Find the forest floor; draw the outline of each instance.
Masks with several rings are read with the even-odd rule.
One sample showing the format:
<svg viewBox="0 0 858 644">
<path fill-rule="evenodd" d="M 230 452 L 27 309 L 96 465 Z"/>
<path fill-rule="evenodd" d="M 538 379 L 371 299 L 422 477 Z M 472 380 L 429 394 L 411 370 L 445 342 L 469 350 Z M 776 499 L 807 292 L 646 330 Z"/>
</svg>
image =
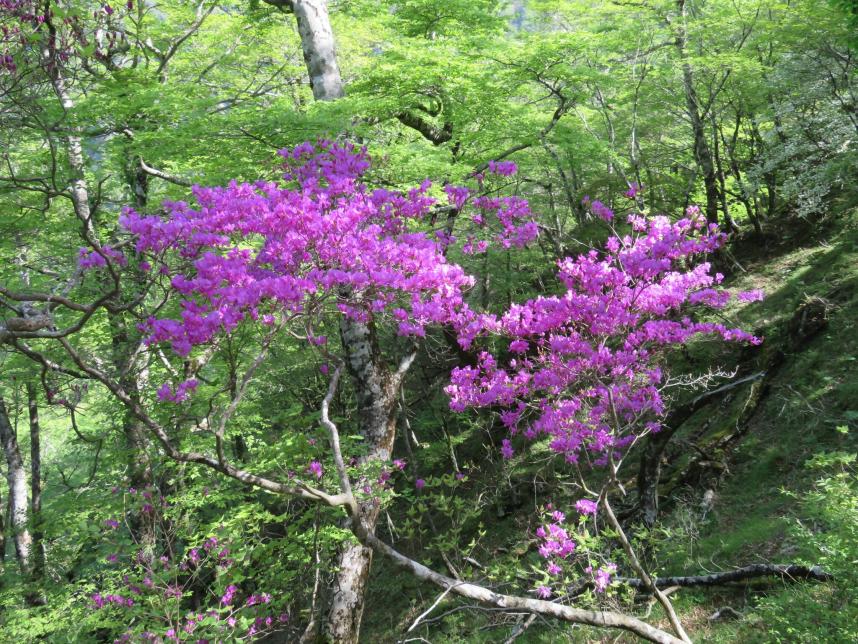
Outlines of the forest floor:
<svg viewBox="0 0 858 644">
<path fill-rule="evenodd" d="M 706 574 L 752 563 L 798 563 L 835 565 L 838 543 L 854 558 L 858 544 L 848 544 L 850 526 L 827 525 L 822 507 L 838 489 L 829 484 L 858 450 L 858 211 L 853 210 L 814 228 L 815 234 L 774 249 L 751 240 L 734 244 L 727 286 L 737 290 L 764 289 L 765 301 L 737 306 L 725 313 L 766 338 L 758 353 L 716 348 L 723 366 L 766 371 L 767 376 L 716 400 L 687 421 L 675 437 L 662 478 L 662 494 L 666 496 L 661 524 L 649 537 L 649 546 L 661 564 L 658 575 Z M 850 620 L 858 631 L 858 604 L 842 575 L 833 583 L 773 580 L 723 587 L 676 590 L 671 596 L 691 637 L 698 642 L 846 642 Z M 632 636 L 536 620 L 519 630 L 528 616 L 508 617 L 473 609 L 457 611 L 403 636 L 412 620 L 431 605 L 438 593 L 427 587 L 405 587 L 381 561 L 375 567 L 364 633 L 367 641 L 397 641 L 419 636 L 430 642 L 504 642 L 518 630 L 516 642 L 633 642 Z M 515 512 L 484 528 L 501 540 L 522 524 Z M 669 630 L 658 608 L 646 602 L 637 604 L 639 614 Z M 712 359 L 712 346 L 691 347 L 682 360 Z M 447 598 L 433 612 L 436 618 L 457 605 Z M 424 601 L 414 604 L 415 590 Z"/>
</svg>

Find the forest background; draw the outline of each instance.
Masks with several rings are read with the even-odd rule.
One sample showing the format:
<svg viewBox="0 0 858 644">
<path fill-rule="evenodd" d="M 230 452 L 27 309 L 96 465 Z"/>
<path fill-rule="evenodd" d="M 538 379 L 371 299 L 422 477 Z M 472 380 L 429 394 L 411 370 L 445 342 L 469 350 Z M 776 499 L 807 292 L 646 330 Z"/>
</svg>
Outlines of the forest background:
<svg viewBox="0 0 858 644">
<path fill-rule="evenodd" d="M 85 0 L 0 0 L 0 426 L 5 484 L 0 495 L 0 641 L 545 641 L 695 641 L 850 642 L 858 638 L 858 484 L 855 473 L 858 246 L 858 88 L 855 81 L 858 5 L 848 0 L 448 0 L 240 0 L 89 2 Z M 575 288 L 594 298 L 586 283 L 570 287 L 574 258 L 593 251 L 642 288 L 691 274 L 705 255 L 724 283 L 691 282 L 679 301 L 647 312 L 646 321 L 723 326 L 716 334 L 676 334 L 639 364 L 657 372 L 659 401 L 605 426 L 608 446 L 557 447 L 557 431 L 519 431 L 485 381 L 471 398 L 457 394 L 471 368 L 493 376 L 481 352 L 513 371 L 516 359 L 554 366 L 558 354 L 538 331 L 466 327 L 463 310 L 501 315 L 534 298 L 554 296 Z M 273 234 L 253 227 L 263 183 L 242 193 L 243 182 L 281 181 L 285 160 L 298 183 L 276 197 L 309 199 L 302 208 L 325 219 L 343 202 L 359 214 L 369 193 L 379 209 L 341 234 L 356 242 L 325 256 L 330 237 L 316 237 L 309 266 L 330 270 L 327 285 L 290 310 L 284 295 L 231 321 L 221 318 L 205 337 L 153 321 L 179 318 L 183 296 L 212 307 L 235 295 L 228 277 L 203 285 L 205 251 L 252 250 L 306 232 L 287 222 Z M 598 397 L 644 386 L 611 362 L 557 388 L 518 392 L 525 418 Z M 355 258 L 395 269 L 410 252 L 420 280 L 390 282 L 376 310 L 349 268 Z M 669 267 L 635 274 L 611 239 L 652 259 L 659 241 L 675 243 Z M 621 336 L 597 330 L 594 317 L 562 324 L 613 351 Z M 198 202 L 210 235 L 233 236 L 228 244 L 176 226 Z M 711 223 L 728 235 L 705 249 L 677 250 Z M 725 342 L 734 326 L 763 342 Z M 429 296 L 443 299 L 443 310 L 423 310 Z M 372 228 L 386 212 L 395 232 Z"/>
</svg>

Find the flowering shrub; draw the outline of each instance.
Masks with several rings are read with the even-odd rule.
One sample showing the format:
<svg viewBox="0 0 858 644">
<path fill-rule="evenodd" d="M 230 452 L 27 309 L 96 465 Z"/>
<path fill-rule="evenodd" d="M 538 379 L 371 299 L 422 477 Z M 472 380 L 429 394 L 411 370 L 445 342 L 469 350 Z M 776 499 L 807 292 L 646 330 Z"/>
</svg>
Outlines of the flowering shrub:
<svg viewBox="0 0 858 644">
<path fill-rule="evenodd" d="M 254 640 L 257 636 L 284 626 L 289 620 L 288 614 L 271 610 L 272 596 L 263 592 L 245 593 L 238 584 L 228 581 L 237 574 L 235 560 L 230 556 L 230 546 L 215 536 L 211 536 L 199 545 L 188 549 L 180 559 L 174 559 L 166 555 L 155 558 L 139 549 L 122 557 L 114 553 L 105 557 L 108 563 L 121 569 L 121 582 L 115 592 L 96 592 L 90 596 L 90 607 L 96 611 L 112 611 L 122 624 L 128 625 L 116 642 L 178 642 L 182 641 L 205 642 Z M 104 522 L 107 542 L 119 542 L 122 525 L 114 518 Z"/>
<path fill-rule="evenodd" d="M 139 269 L 170 277 L 170 287 L 181 296 L 179 319 L 150 317 L 141 327 L 150 343 L 169 342 L 179 357 L 250 320 L 269 326 L 293 321 L 303 325 L 309 344 L 324 347 L 328 340 L 313 329 L 314 319 L 330 312 L 362 322 L 391 321 L 401 336 L 422 336 L 429 324 L 451 325 L 461 346 L 468 349 L 480 336 L 494 335 L 508 339 L 509 358 L 481 351 L 476 365 L 454 368 L 447 391 L 453 411 L 484 407 L 497 408 L 510 436 L 502 441 L 502 457 L 513 458 L 515 437 L 548 437 L 551 448 L 571 463 L 614 464 L 631 444 L 647 433 L 658 431 L 665 411 L 663 358 L 667 351 L 698 335 L 716 336 L 728 341 L 759 343 L 759 339 L 740 329 L 692 318 L 694 307 L 723 308 L 731 298 L 703 258 L 723 245 L 725 236 L 691 207 L 681 220 L 630 214 L 628 234 L 613 233 L 600 251 L 560 259 L 558 276 L 566 291 L 512 306 L 500 316 L 474 312 L 464 299 L 475 280 L 447 258 L 446 251 L 456 240 L 450 218 L 442 229 L 431 231 L 436 204 L 429 180 L 406 193 L 369 189 L 362 179 L 371 166 L 364 150 L 325 141 L 281 151 L 285 164 L 284 182 L 234 183 L 222 188 L 193 187 L 196 207 L 183 202 L 165 203 L 166 217 L 144 216 L 127 209 L 120 221 L 136 238 L 136 251 L 145 257 Z M 524 246 L 536 237 L 537 227 L 524 199 L 494 196 L 485 190 L 486 175 L 478 175 L 479 196 L 462 186 L 446 186 L 449 214 L 471 213 L 464 253 L 484 252 L 492 241 L 505 248 Z M 607 590 L 614 568 L 609 562 L 573 557 L 587 539 L 583 524 L 598 511 L 594 501 L 582 500 L 575 507 L 582 521 L 570 527 L 556 510 L 538 534 L 549 580 L 577 563 L 599 593 Z M 383 492 L 393 472 L 386 468 L 359 476 L 356 489 L 367 495 Z M 181 403 L 197 388 L 196 378 L 175 384 L 165 383 L 158 391 L 159 400 Z M 106 251 L 97 259 L 82 253 L 81 268 L 99 268 L 126 260 Z M 616 214 L 601 202 L 587 202 L 592 212 L 613 228 Z M 514 163 L 489 163 L 488 174 L 504 177 L 516 172 Z M 325 472 L 321 461 L 313 459 L 305 472 L 320 482 Z M 428 481 L 416 478 L 413 493 L 421 495 Z M 119 594 L 104 605 L 121 605 L 127 598 Z M 635 199 L 640 187 L 632 186 L 626 196 Z M 542 583 L 538 593 L 545 597 L 552 589 Z M 753 293 L 740 296 L 747 302 L 760 296 Z M 215 611 L 214 621 L 232 620 Z"/>
<path fill-rule="evenodd" d="M 597 503 L 583 498 L 576 503 L 577 520 L 569 520 L 566 515 L 549 504 L 542 512 L 544 523 L 535 530 L 538 546 L 538 555 L 547 563 L 542 576 L 535 589 L 536 595 L 544 600 L 556 595 L 564 596 L 567 588 L 581 589 L 583 580 L 589 580 L 589 584 L 596 593 L 603 594 L 608 590 L 617 567 L 614 563 L 608 562 L 600 552 L 604 547 L 604 539 L 589 529 L 595 519 Z"/>
<path fill-rule="evenodd" d="M 740 329 L 713 322 L 697 322 L 690 311 L 696 307 L 723 308 L 732 296 L 717 287 L 723 276 L 711 273 L 710 263 L 700 260 L 723 244 L 725 237 L 715 225 L 708 224 L 696 208 L 690 208 L 686 217 L 674 222 L 663 216 L 647 218 L 633 213 L 627 217 L 632 232 L 622 235 L 615 232 L 605 243 L 605 249 L 558 261 L 559 277 L 566 292 L 513 305 L 500 317 L 482 316 L 480 331 L 508 339 L 508 360 L 487 351 L 480 352 L 477 365 L 454 368 L 447 390 L 451 409 L 460 413 L 469 408 L 495 408 L 510 436 L 502 440 L 501 453 L 505 460 L 514 457 L 513 439 L 520 435 L 529 440 L 547 436 L 550 448 L 568 462 L 597 466 L 610 464 L 609 477 L 614 476 L 625 449 L 646 434 L 659 431 L 666 407 L 662 393 L 667 377 L 663 365 L 666 352 L 698 335 L 716 336 L 728 341 L 757 343 L 761 340 Z M 584 498 L 575 504 L 582 521 L 576 526 L 567 525 L 563 512 L 552 511 L 548 523 L 538 529 L 539 552 L 548 564 L 537 594 L 544 599 L 584 574 L 598 593 L 606 590 L 616 566 L 612 562 L 591 560 L 594 549 L 574 576 L 569 570 L 582 559 L 574 554 L 585 535 L 573 528 L 583 527 L 585 518 L 597 515 L 598 503 Z M 615 216 L 603 203 L 587 200 L 593 212 L 612 226 Z M 738 294 L 740 301 L 760 300 L 761 292 Z M 629 199 L 637 197 L 637 190 L 630 190 Z"/>
<path fill-rule="evenodd" d="M 0 76 L 6 75 L 13 76 L 26 74 L 31 65 L 46 63 L 41 59 L 42 47 L 33 47 L 33 43 L 41 40 L 56 50 L 56 58 L 47 58 L 47 67 L 59 63 L 65 65 L 79 58 L 90 58 L 101 63 L 110 63 L 112 56 L 127 42 L 122 22 L 136 11 L 134 0 L 111 4 L 105 3 L 89 15 L 85 3 L 71 3 L 67 6 L 54 7 L 35 0 L 1 0 L 0 5 Z"/>
<path fill-rule="evenodd" d="M 604 463 L 645 433 L 658 431 L 666 407 L 660 390 L 667 377 L 661 365 L 665 351 L 701 334 L 715 335 L 729 341 L 757 343 L 761 340 L 746 332 L 719 323 L 694 321 L 688 310 L 697 304 L 720 309 L 731 297 L 717 287 L 723 276 L 711 273 L 710 263 L 694 261 L 722 245 L 725 236 L 692 210 L 690 216 L 673 223 L 666 217 L 629 216 L 632 234 L 608 238 L 603 254 L 596 251 L 559 261 L 559 277 L 566 290 L 559 296 L 544 296 L 512 307 L 499 318 L 482 317 L 482 330 L 508 338 L 510 358 L 504 366 L 496 355 L 483 351 L 477 365 L 454 368 L 447 391 L 453 411 L 484 407 L 501 408 L 500 418 L 512 437 L 522 433 L 528 440 L 548 435 L 551 448 L 571 462 L 593 458 L 596 463 Z M 512 442 L 507 438 L 502 447 L 504 458 L 513 456 Z"/>
<path fill-rule="evenodd" d="M 151 342 L 169 342 L 176 353 L 185 357 L 194 346 L 211 341 L 217 333 L 232 331 L 243 320 L 252 319 L 271 326 L 279 314 L 288 319 L 300 318 L 310 328 L 311 320 L 330 308 L 359 321 L 385 317 L 394 322 L 402 336 L 423 336 L 427 324 L 450 324 L 459 329 L 464 345 L 479 331 L 479 318 L 465 305 L 464 294 L 475 282 L 461 267 L 446 260 L 445 249 L 456 240 L 450 230 L 415 231 L 416 223 L 427 221 L 437 201 L 428 194 L 432 184 L 428 180 L 406 194 L 368 187 L 361 181 L 370 166 L 366 151 L 349 146 L 323 141 L 317 145 L 306 143 L 280 153 L 285 160 L 285 184 L 261 181 L 218 188 L 193 187 L 197 208 L 183 202 L 166 203 L 167 217 L 144 216 L 127 209 L 121 218 L 122 225 L 136 236 L 136 251 L 149 256 L 143 266 L 171 276 L 170 286 L 183 297 L 179 319 L 149 319 L 143 326 Z M 482 252 L 493 241 L 505 247 L 526 245 L 536 237 L 537 229 L 525 200 L 513 197 L 473 196 L 468 188 L 446 186 L 451 209 L 471 209 L 474 234 L 468 238 L 464 251 Z M 196 384 L 189 382 L 161 388 L 160 399 L 181 403 Z M 100 268 L 105 258 L 81 254 L 81 267 Z M 515 171 L 514 163 L 494 164 L 489 171 L 505 176 Z M 324 345 L 328 341 L 308 328 L 307 339 L 314 345 Z"/>
</svg>

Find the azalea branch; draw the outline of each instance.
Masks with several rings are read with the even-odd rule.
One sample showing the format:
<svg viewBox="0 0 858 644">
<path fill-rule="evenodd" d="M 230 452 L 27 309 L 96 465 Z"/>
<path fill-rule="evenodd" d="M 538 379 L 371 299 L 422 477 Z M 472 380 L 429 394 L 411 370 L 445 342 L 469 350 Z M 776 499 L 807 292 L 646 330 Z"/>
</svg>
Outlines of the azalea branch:
<svg viewBox="0 0 858 644">
<path fill-rule="evenodd" d="M 601 503 L 609 522 L 616 532 L 622 547 L 625 552 L 630 564 L 642 581 L 653 593 L 664 609 L 674 630 L 679 636 L 681 641 L 687 643 L 691 641 L 681 624 L 671 602 L 653 581 L 640 563 L 631 545 L 614 513 L 608 500 L 608 496 L 605 492 L 602 496 Z"/>
</svg>

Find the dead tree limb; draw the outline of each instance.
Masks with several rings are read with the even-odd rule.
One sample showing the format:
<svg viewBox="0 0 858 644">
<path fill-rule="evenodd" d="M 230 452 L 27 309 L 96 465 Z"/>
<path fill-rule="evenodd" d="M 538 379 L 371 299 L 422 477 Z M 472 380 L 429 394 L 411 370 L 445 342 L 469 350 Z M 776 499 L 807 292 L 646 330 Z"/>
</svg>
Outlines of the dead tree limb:
<svg viewBox="0 0 858 644">
<path fill-rule="evenodd" d="M 779 578 L 787 581 L 810 580 L 824 582 L 832 581 L 835 577 L 818 566 L 806 566 L 794 564 L 753 564 L 732 570 L 704 575 L 688 576 L 658 577 L 653 580 L 658 588 L 667 588 L 673 586 L 690 587 L 723 585 L 738 582 L 743 582 L 758 578 L 769 577 Z M 643 580 L 635 578 L 617 578 L 616 581 L 645 591 L 649 587 Z"/>
</svg>

